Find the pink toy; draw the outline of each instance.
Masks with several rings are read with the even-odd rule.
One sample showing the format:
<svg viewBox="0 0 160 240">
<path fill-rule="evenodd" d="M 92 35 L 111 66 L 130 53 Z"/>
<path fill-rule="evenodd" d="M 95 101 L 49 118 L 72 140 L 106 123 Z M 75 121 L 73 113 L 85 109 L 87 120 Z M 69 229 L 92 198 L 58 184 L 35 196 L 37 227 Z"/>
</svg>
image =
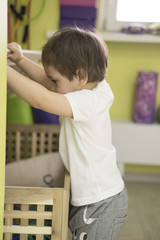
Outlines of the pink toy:
<svg viewBox="0 0 160 240">
<path fill-rule="evenodd" d="M 77 6 L 96 7 L 98 6 L 98 1 L 96 0 L 60 0 L 60 5 L 71 6 Z"/>
<path fill-rule="evenodd" d="M 134 109 L 133 119 L 135 122 L 144 123 L 153 123 L 154 119 L 155 104 L 156 98 L 156 94 L 158 78 L 158 74 L 157 72 L 141 71 L 138 74 L 138 78 L 137 80 L 135 96 Z"/>
</svg>

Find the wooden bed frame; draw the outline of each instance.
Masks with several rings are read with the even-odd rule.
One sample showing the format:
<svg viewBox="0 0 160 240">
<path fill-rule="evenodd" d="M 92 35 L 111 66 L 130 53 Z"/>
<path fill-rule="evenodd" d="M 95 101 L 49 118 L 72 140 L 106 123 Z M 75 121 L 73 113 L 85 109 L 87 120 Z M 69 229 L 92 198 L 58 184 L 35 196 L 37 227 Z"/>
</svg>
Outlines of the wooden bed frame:
<svg viewBox="0 0 160 240">
<path fill-rule="evenodd" d="M 70 184 L 70 177 L 68 172 L 66 170 L 64 180 L 64 184 L 63 188 L 27 187 L 5 187 L 5 199 L 4 222 L 4 240 L 12 240 L 12 234 L 20 234 L 20 240 L 28 240 L 29 234 L 36 234 L 36 240 L 44 240 L 44 235 L 49 235 L 51 240 L 68 240 L 68 214 L 69 206 Z M 59 127 L 58 125 L 35 124 L 36 125 L 14 125 L 7 125 L 6 163 L 17 161 L 49 152 L 58 151 Z M 29 223 L 34 221 L 34 226 Z M 45 225 L 48 220 L 49 225 Z"/>
</svg>

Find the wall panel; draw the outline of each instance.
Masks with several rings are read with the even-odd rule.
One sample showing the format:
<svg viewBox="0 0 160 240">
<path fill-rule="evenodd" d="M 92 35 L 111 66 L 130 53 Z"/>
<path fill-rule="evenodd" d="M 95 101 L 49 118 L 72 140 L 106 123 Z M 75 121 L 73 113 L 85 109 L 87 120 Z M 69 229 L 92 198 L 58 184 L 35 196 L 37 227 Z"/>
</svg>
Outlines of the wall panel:
<svg viewBox="0 0 160 240">
<path fill-rule="evenodd" d="M 5 171 L 5 157 L 6 127 L 6 66 L 7 60 L 6 56 L 7 42 L 7 1 L 5 0 L 0 0 L 0 239 L 2 239 L 3 229 L 3 219 L 4 199 L 4 191 Z"/>
</svg>

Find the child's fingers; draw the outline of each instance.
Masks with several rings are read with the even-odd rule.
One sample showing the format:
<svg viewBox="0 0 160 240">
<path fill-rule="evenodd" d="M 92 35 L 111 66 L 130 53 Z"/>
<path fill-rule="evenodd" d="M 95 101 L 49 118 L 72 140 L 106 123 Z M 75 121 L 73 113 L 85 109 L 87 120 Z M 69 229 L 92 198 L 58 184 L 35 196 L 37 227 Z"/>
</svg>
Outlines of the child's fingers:
<svg viewBox="0 0 160 240">
<path fill-rule="evenodd" d="M 7 55 L 8 59 L 16 63 L 17 62 L 20 60 L 23 55 L 21 46 L 18 44 L 14 42 L 10 43 L 8 43 L 7 50 Z"/>
<path fill-rule="evenodd" d="M 8 49 L 10 50 L 17 51 L 21 51 L 22 50 L 20 45 L 14 42 L 8 44 Z"/>
</svg>

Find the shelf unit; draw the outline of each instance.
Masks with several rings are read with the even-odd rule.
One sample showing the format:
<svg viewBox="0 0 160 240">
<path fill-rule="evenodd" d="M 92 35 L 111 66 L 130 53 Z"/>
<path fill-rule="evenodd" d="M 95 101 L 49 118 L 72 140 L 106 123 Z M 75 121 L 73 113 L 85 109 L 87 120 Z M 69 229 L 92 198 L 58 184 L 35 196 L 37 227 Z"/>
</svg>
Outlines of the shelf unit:
<svg viewBox="0 0 160 240">
<path fill-rule="evenodd" d="M 129 121 L 112 121 L 112 132 L 113 144 L 116 148 L 117 150 L 117 159 L 118 165 L 122 175 L 124 174 L 124 165 L 127 164 L 136 164 L 149 165 L 153 165 L 157 166 L 160 165 L 160 124 L 156 123 L 150 124 L 145 124 L 137 123 Z"/>
<path fill-rule="evenodd" d="M 117 32 L 100 32 L 99 34 L 102 38 L 104 41 L 119 42 L 126 42 L 149 43 L 160 43 L 160 37 L 159 35 L 145 34 L 128 34 Z"/>
<path fill-rule="evenodd" d="M 118 42 L 123 42 L 146 43 L 156 43 L 156 44 L 160 43 L 160 35 L 144 34 L 128 34 L 117 32 L 99 32 L 99 36 L 105 41 Z M 46 38 L 49 38 L 56 32 L 52 30 L 48 30 L 47 32 L 46 30 Z"/>
</svg>

